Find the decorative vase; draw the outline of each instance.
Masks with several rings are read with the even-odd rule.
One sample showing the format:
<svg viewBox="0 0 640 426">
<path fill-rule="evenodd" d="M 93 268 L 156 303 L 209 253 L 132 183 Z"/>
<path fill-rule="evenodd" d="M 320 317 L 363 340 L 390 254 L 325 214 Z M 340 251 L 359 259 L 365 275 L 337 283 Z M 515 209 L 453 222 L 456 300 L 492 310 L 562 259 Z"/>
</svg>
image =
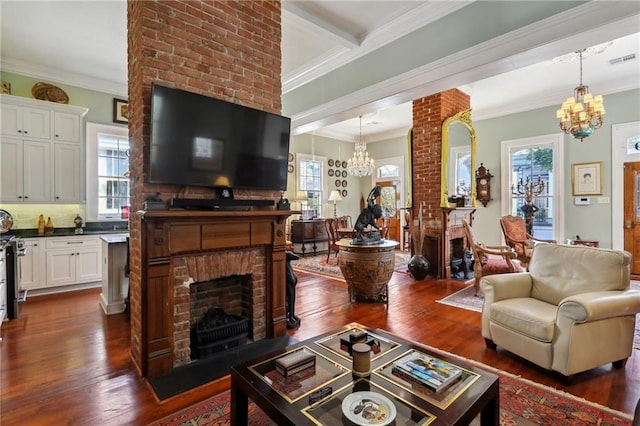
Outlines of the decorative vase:
<svg viewBox="0 0 640 426">
<path fill-rule="evenodd" d="M 430 268 L 430 263 L 426 257 L 422 255 L 414 255 L 410 260 L 408 264 L 408 269 L 410 273 L 414 278 L 416 280 L 420 281 L 426 278 L 428 272 Z"/>
</svg>

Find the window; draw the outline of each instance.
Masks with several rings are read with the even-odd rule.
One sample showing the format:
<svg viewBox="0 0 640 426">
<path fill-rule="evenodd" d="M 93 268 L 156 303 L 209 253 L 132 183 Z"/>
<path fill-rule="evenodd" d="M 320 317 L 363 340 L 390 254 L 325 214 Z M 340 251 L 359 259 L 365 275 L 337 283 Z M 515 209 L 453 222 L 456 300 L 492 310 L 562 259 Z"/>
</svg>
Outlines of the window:
<svg viewBox="0 0 640 426">
<path fill-rule="evenodd" d="M 129 143 L 127 138 L 123 138 L 106 134 L 98 134 L 98 146 L 97 150 L 98 158 L 98 218 L 128 218 L 129 196 Z"/>
<path fill-rule="evenodd" d="M 388 180 L 394 178 L 400 178 L 400 167 L 397 165 L 391 164 L 387 164 L 377 168 L 377 180 Z"/>
<path fill-rule="evenodd" d="M 307 192 L 307 199 L 302 202 L 301 210 L 303 211 L 303 218 L 308 219 L 320 216 L 322 212 L 323 188 L 323 161 L 314 157 L 299 155 L 298 170 L 299 170 L 298 179 L 298 190 Z"/>
<path fill-rule="evenodd" d="M 110 220 L 126 220 L 126 209 L 130 204 L 130 184 L 128 176 L 129 166 L 129 152 L 128 129 L 124 127 L 92 123 L 87 123 L 86 128 L 87 141 L 86 152 L 86 180 L 87 191 L 86 198 L 87 202 L 86 211 L 87 221 Z"/>
<path fill-rule="evenodd" d="M 503 214 L 519 216 L 533 220 L 533 236 L 542 239 L 558 239 L 562 235 L 560 215 L 562 216 L 560 183 L 557 176 L 562 176 L 562 135 L 552 135 L 508 141 L 502 143 L 503 165 L 502 173 L 503 177 Z M 526 199 L 526 186 L 532 191 L 532 198 L 529 204 Z"/>
</svg>

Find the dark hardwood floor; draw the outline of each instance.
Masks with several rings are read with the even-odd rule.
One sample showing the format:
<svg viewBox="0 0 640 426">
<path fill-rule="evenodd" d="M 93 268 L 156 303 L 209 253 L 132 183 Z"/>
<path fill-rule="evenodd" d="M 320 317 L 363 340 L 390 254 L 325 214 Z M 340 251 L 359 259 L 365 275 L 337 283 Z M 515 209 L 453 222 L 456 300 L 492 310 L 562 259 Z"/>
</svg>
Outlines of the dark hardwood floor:
<svg viewBox="0 0 640 426">
<path fill-rule="evenodd" d="M 3 340 L 0 344 L 1 391 L 0 422 L 3 426 L 52 424 L 59 425 L 144 425 L 208 397 L 228 387 L 228 377 L 165 401 L 159 402 L 145 380 L 138 378 L 129 359 L 129 324 L 122 314 L 105 316 L 98 304 L 99 289 L 58 295 L 30 298 L 20 306 L 20 318 L 2 324 L 1 333 Z M 560 377 L 502 350 L 495 351 L 486 349 L 480 333 L 480 314 L 434 302 L 463 287 L 464 283 L 448 280 L 415 282 L 407 273 L 395 272 L 390 284 L 388 308 L 384 304 L 349 303 L 345 283 L 324 277 L 298 272 L 296 313 L 303 319 L 300 328 L 290 333 L 299 341 L 352 322 L 384 329 L 405 337 L 475 360 L 609 407 L 631 414 L 640 395 L 640 351 L 635 350 L 624 369 L 616 370 L 609 365 L 576 375 L 570 384 L 563 382 Z"/>
</svg>

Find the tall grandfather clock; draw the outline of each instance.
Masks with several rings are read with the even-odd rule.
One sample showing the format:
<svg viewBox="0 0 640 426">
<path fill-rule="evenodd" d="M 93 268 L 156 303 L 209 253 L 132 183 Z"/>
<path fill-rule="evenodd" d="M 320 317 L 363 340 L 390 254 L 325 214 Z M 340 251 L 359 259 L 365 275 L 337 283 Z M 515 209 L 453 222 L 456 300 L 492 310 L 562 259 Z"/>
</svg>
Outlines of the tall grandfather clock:
<svg viewBox="0 0 640 426">
<path fill-rule="evenodd" d="M 486 207 L 487 203 L 492 200 L 491 196 L 490 181 L 493 176 L 488 169 L 484 168 L 483 163 L 481 163 L 479 168 L 476 170 L 475 174 L 477 189 L 477 195 L 476 197 L 477 201 L 481 202 L 484 207 Z"/>
</svg>

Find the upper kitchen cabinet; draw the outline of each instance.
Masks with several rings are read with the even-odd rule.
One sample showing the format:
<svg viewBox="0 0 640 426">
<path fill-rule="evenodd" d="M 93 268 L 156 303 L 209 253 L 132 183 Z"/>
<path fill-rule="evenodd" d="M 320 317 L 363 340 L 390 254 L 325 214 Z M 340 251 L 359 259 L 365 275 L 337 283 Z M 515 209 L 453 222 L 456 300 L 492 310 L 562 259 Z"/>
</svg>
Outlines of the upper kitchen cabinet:
<svg viewBox="0 0 640 426">
<path fill-rule="evenodd" d="M 25 106 L 21 106 L 22 101 L 17 104 L 10 103 L 5 103 L 8 97 L 3 96 L 1 106 L 2 128 L 1 130 L 3 135 L 33 139 L 49 139 L 51 134 L 51 110 L 46 108 L 41 108 Z"/>
<path fill-rule="evenodd" d="M 8 95 L 0 95 L 0 102 L 2 122 L 0 141 L 0 171 L 2 179 L 0 183 L 0 202 L 47 203 L 83 203 L 83 172 L 84 168 L 83 117 L 88 112 L 86 108 Z"/>
</svg>

